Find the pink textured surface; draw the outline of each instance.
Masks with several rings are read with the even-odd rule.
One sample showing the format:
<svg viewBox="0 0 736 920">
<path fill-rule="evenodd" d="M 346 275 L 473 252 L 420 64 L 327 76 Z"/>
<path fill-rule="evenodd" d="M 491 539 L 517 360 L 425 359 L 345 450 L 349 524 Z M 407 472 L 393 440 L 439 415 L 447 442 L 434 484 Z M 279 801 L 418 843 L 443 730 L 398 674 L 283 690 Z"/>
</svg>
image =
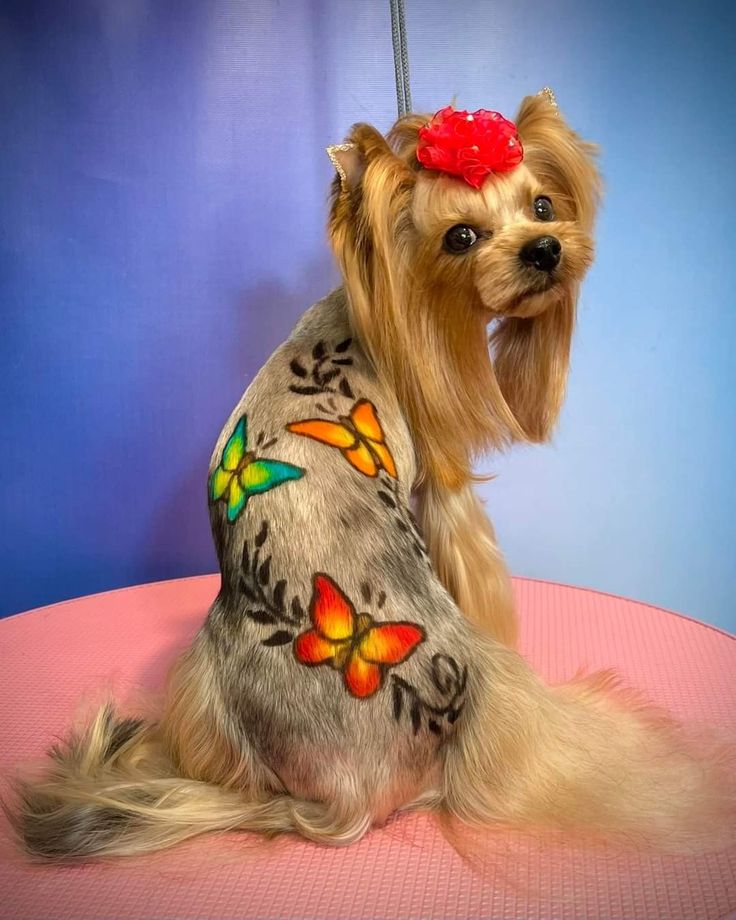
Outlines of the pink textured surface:
<svg viewBox="0 0 736 920">
<path fill-rule="evenodd" d="M 36 918 L 226 918 L 542 918 L 546 920 L 655 920 L 717 920 L 736 910 L 736 853 L 694 857 L 624 856 L 581 849 L 556 852 L 554 848 L 504 838 L 479 859 L 480 871 L 473 871 L 457 855 L 427 816 L 402 816 L 347 850 L 332 850 L 290 839 L 257 850 L 246 835 L 204 839 L 153 857 L 101 865 L 57 869 L 27 866 L 14 848 L 3 824 L 0 875 L 0 918 Z M 166 668 L 198 628 L 217 589 L 217 577 L 207 576 L 122 590 L 44 608 L 0 622 L 0 679 L 2 686 L 0 769 L 3 796 L 17 766 L 42 754 L 53 737 L 62 734 L 84 698 L 112 685 L 119 700 L 134 699 L 136 688 L 160 689 Z M 569 678 L 580 665 L 617 667 L 626 679 L 683 717 L 736 731 L 734 696 L 736 641 L 725 633 L 680 616 L 628 600 L 563 586 L 518 578 L 516 586 L 522 624 L 522 650 L 548 680 Z"/>
</svg>

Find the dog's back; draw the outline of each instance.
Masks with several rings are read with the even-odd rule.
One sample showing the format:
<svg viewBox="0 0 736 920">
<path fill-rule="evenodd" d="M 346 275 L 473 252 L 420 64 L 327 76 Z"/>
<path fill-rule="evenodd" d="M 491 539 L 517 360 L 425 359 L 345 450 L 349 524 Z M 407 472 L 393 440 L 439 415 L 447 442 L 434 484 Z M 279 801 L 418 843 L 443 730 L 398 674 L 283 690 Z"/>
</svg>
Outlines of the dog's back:
<svg viewBox="0 0 736 920">
<path fill-rule="evenodd" d="M 222 431 L 210 465 L 210 483 L 222 472 L 223 454 L 242 419 L 246 419 L 248 453 L 298 471 L 262 492 L 248 495 L 240 512 L 233 511 L 230 492 L 210 493 L 212 526 L 222 570 L 222 590 L 199 639 L 215 662 L 222 694 L 244 741 L 284 788 L 303 798 L 331 801 L 348 798 L 350 807 L 379 820 L 440 781 L 440 751 L 454 731 L 464 705 L 468 673 L 468 631 L 456 606 L 434 574 L 409 506 L 415 463 L 408 430 L 392 394 L 383 390 L 363 353 L 351 338 L 341 289 L 308 311 L 287 343 L 277 350 L 249 387 Z M 310 661 L 309 642 L 330 641 L 317 621 L 320 606 L 341 606 L 348 636 L 316 652 L 323 662 Z M 380 662 L 375 660 L 377 642 L 390 646 Z"/>
</svg>

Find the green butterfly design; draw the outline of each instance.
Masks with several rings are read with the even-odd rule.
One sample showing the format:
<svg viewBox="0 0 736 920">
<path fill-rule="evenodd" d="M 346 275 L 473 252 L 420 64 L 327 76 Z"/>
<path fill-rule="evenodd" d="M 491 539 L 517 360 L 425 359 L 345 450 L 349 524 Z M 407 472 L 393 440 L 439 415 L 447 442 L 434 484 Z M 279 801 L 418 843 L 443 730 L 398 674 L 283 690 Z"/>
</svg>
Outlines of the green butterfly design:
<svg viewBox="0 0 736 920">
<path fill-rule="evenodd" d="M 256 457 L 254 451 L 247 451 L 247 418 L 245 414 L 238 422 L 223 451 L 221 462 L 211 475 L 209 482 L 209 495 L 212 502 L 221 500 L 227 503 L 227 517 L 229 522 L 234 522 L 243 510 L 250 496 L 263 493 L 287 481 L 300 479 L 305 473 L 304 469 L 288 463 L 276 460 Z"/>
</svg>

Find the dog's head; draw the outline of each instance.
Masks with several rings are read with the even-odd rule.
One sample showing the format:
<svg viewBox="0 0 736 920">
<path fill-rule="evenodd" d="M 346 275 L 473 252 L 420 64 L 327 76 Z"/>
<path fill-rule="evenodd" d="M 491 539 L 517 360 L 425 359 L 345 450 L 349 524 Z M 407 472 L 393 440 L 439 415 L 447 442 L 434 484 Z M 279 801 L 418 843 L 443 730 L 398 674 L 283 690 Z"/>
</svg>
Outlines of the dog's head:
<svg viewBox="0 0 736 920">
<path fill-rule="evenodd" d="M 345 145 L 331 150 L 339 174 L 333 188 L 330 236 L 342 269 L 355 329 L 376 367 L 396 391 L 409 418 L 417 448 L 420 475 L 429 475 L 451 487 L 468 478 L 473 453 L 519 440 L 544 441 L 551 433 L 564 395 L 578 286 L 593 258 L 591 232 L 599 189 L 592 148 L 567 127 L 549 93 L 525 99 L 515 120 L 524 158 L 482 178 L 455 175 L 424 165 L 431 159 L 421 153 L 420 134 L 429 117 L 412 115 L 399 120 L 386 138 L 369 125 L 354 125 Z"/>
</svg>

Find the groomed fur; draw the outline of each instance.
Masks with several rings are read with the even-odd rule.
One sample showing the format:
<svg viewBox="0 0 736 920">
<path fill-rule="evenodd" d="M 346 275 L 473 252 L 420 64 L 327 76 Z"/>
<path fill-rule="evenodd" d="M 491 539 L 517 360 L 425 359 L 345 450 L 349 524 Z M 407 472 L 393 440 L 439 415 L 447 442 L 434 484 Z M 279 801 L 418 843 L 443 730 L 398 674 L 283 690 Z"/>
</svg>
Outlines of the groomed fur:
<svg viewBox="0 0 736 920">
<path fill-rule="evenodd" d="M 399 120 L 386 140 L 369 125 L 356 125 L 347 139 L 354 149 L 343 155 L 346 181 L 334 180 L 330 235 L 344 278 L 354 326 L 378 372 L 396 394 L 410 424 L 417 455 L 419 485 L 426 482 L 423 529 L 439 576 L 471 621 L 483 624 L 491 636 L 513 645 L 517 631 L 506 566 L 471 488 L 473 458 L 490 449 L 500 450 L 514 442 L 541 442 L 551 437 L 564 397 L 580 279 L 592 258 L 591 231 L 600 191 L 593 146 L 579 139 L 544 95 L 525 99 L 516 120 L 525 149 L 524 172 L 529 189 L 526 204 L 515 183 L 499 176 L 479 194 L 455 179 L 420 169 L 416 156 L 418 132 L 429 116 L 411 115 Z M 566 252 L 553 289 L 535 293 L 518 257 L 521 244 L 544 231 L 560 235 Z M 493 241 L 460 258 L 442 253 L 441 236 L 453 224 L 467 222 L 492 232 Z M 530 214 L 532 187 L 553 197 L 558 218 L 551 224 L 534 223 Z M 490 349 L 486 328 L 493 322 Z"/>
<path fill-rule="evenodd" d="M 280 790 L 278 780 L 254 757 L 247 739 L 238 736 L 217 689 L 212 660 L 197 641 L 172 671 L 167 697 L 170 702 L 160 724 L 150 725 L 140 720 L 118 717 L 110 703 L 101 708 L 89 726 L 49 752 L 54 764 L 43 778 L 20 781 L 17 788 L 19 807 L 6 810 L 26 851 L 35 858 L 60 862 L 103 857 L 136 855 L 162 849 L 203 833 L 245 830 L 272 836 L 293 832 L 319 843 L 342 847 L 360 838 L 370 826 L 370 816 L 330 803 L 299 800 Z"/>
<path fill-rule="evenodd" d="M 688 730 L 633 691 L 624 689 L 613 671 L 604 671 L 552 688 L 546 687 L 516 653 L 478 640 L 483 683 L 471 702 L 471 717 L 464 722 L 445 760 L 445 808 L 449 814 L 477 827 L 509 826 L 535 832 L 554 829 L 596 840 L 679 853 L 720 848 L 733 841 L 736 824 L 736 748 Z"/>
<path fill-rule="evenodd" d="M 612 674 L 602 673 L 555 688 L 547 688 L 517 654 L 478 633 L 473 637 L 483 679 L 471 697 L 456 738 L 447 748 L 441 787 L 405 804 L 406 809 L 434 810 L 476 827 L 513 827 L 536 833 L 552 830 L 674 852 L 694 852 L 726 845 L 736 825 L 733 748 L 691 739 L 673 719 L 620 690 Z M 245 830 L 273 836 L 292 832 L 320 844 L 343 846 L 360 839 L 377 816 L 331 803 L 300 800 L 258 785 L 229 758 L 233 774 L 225 776 L 218 750 L 200 751 L 198 773 L 214 781 L 183 776 L 163 738 L 192 729 L 181 709 L 163 731 L 135 720 L 117 718 L 109 706 L 103 708 L 85 732 L 52 751 L 54 766 L 43 780 L 20 786 L 20 808 L 11 816 L 27 852 L 36 858 L 61 862 L 100 857 L 136 855 L 161 849 L 206 832 Z M 223 724 L 199 725 L 226 734 Z M 194 673 L 190 687 L 200 686 Z"/>
<path fill-rule="evenodd" d="M 336 185 L 330 229 L 347 288 L 316 304 L 257 376 L 223 428 L 210 468 L 212 478 L 236 429 L 248 427 L 248 450 L 268 450 L 304 478 L 256 494 L 246 511 L 227 518 L 221 495 L 211 496 L 210 512 L 223 586 L 201 632 L 172 673 L 165 710 L 156 724 L 118 717 L 108 705 L 85 729 L 54 750 L 46 775 L 22 782 L 11 817 L 29 854 L 54 861 L 146 853 L 208 831 L 249 830 L 272 836 L 292 832 L 326 845 L 348 845 L 397 810 L 420 807 L 480 828 L 511 826 L 539 834 L 551 829 L 685 852 L 720 846 L 736 826 L 733 748 L 694 735 L 602 674 L 550 689 L 516 652 L 487 635 L 514 641 L 508 581 L 490 526 L 471 487 L 470 462 L 475 451 L 547 436 L 559 409 L 567 368 L 577 287 L 593 254 L 588 234 L 598 187 L 589 151 L 543 98 L 525 101 L 518 120 L 529 163 L 475 191 L 418 169 L 412 153 L 419 119 L 400 121 L 388 143 L 368 125 L 353 129 L 354 157 L 344 164 L 347 182 Z M 318 626 L 307 596 L 330 575 L 330 600 L 353 630 L 351 656 L 378 620 L 413 632 L 415 645 L 369 693 L 351 692 L 336 653 L 308 660 L 296 654 L 296 632 Z M 518 263 L 519 246 L 540 230 L 528 210 L 533 196 L 549 190 L 559 211 L 552 227 L 566 247 L 556 284 L 545 287 Z M 336 448 L 291 432 L 296 419 L 345 426 L 356 409 L 374 404 L 378 415 L 368 427 L 379 450 L 357 462 L 349 436 Z M 458 260 L 441 248 L 444 231 L 462 220 L 484 225 L 493 241 Z M 419 481 L 422 522 L 433 568 L 409 513 L 410 487 Z M 486 330 L 489 316 L 496 324 L 490 355 Z M 349 363 L 352 382 L 335 382 Z"/>
<path fill-rule="evenodd" d="M 506 645 L 513 647 L 518 639 L 511 580 L 496 540 L 492 525 L 471 485 L 456 489 L 448 489 L 428 479 L 417 495 L 419 518 L 435 571 L 468 619 Z"/>
</svg>

